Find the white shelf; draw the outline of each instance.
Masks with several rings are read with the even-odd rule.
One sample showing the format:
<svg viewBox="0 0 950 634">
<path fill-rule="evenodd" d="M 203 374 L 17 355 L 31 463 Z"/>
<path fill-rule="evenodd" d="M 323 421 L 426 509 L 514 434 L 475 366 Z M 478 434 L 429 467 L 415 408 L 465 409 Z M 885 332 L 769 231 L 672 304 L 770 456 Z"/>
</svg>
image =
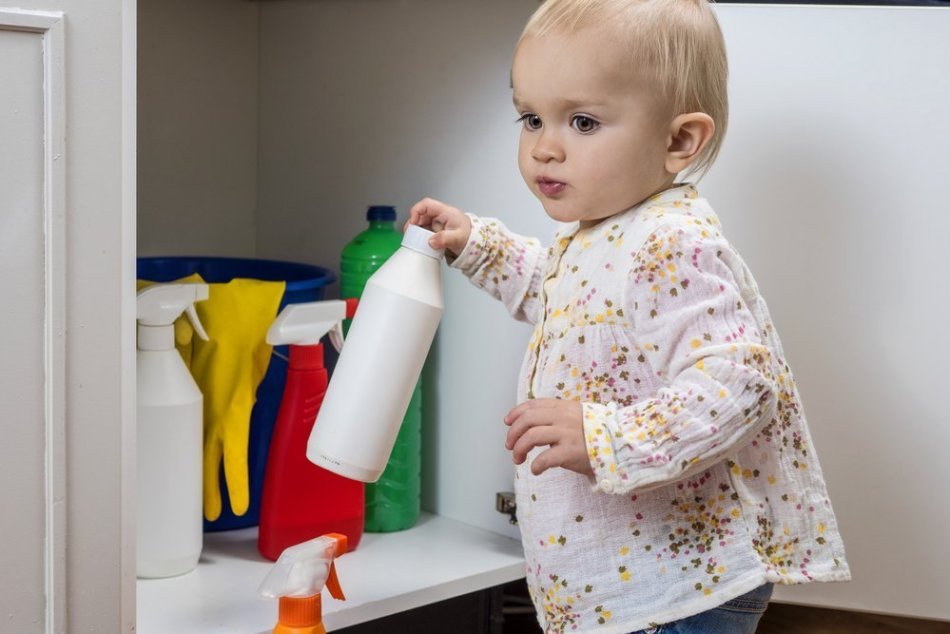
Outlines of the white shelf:
<svg viewBox="0 0 950 634">
<path fill-rule="evenodd" d="M 524 575 L 524 561 L 520 542 L 450 519 L 423 513 L 417 526 L 410 530 L 384 534 L 365 534 L 356 550 L 337 560 L 338 574 L 348 601 L 337 602 L 324 592 L 324 624 L 331 630 L 353 625 L 514 580 Z M 252 529 L 206 534 L 201 562 L 196 570 L 179 578 L 137 581 L 137 633 L 142 634 L 198 634 L 225 632 L 236 634 L 261 634 L 270 632 L 276 622 L 277 608 L 276 601 L 260 598 L 256 589 L 273 564 L 259 555 L 257 548 L 257 529 Z"/>
</svg>

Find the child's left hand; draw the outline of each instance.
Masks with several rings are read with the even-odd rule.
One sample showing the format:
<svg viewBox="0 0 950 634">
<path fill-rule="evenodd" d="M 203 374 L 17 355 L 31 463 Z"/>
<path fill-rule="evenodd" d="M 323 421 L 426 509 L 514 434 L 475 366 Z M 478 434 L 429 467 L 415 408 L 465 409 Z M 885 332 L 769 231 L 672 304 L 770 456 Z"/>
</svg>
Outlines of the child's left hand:
<svg viewBox="0 0 950 634">
<path fill-rule="evenodd" d="M 561 467 L 583 475 L 592 476 L 593 472 L 590 463 L 583 428 L 583 412 L 581 403 L 577 401 L 548 398 L 528 400 L 518 405 L 507 414 L 504 421 L 510 428 L 507 435 L 506 448 L 512 450 L 514 464 L 522 464 L 531 450 L 536 447 L 549 445 L 548 449 L 540 453 L 531 464 L 531 472 L 537 476 L 551 467 Z"/>
</svg>

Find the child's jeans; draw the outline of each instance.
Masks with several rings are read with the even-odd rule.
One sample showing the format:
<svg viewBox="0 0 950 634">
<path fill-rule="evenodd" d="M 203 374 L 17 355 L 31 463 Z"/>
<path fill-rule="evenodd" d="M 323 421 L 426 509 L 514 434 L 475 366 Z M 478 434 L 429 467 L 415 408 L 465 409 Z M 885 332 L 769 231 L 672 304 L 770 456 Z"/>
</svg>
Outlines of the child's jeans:
<svg viewBox="0 0 950 634">
<path fill-rule="evenodd" d="M 683 619 L 642 630 L 632 634 L 754 634 L 758 623 L 767 606 L 772 593 L 773 584 L 767 583 L 716 608 Z"/>
</svg>

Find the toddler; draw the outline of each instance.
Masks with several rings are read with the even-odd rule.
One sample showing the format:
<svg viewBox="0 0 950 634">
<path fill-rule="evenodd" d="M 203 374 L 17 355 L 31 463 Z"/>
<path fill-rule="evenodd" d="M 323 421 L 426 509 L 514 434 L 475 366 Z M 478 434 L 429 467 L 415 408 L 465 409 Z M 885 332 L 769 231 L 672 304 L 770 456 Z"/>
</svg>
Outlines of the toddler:
<svg viewBox="0 0 950 634">
<path fill-rule="evenodd" d="M 549 248 L 512 232 L 496 220 L 480 218 L 429 198 L 412 207 L 410 222 L 437 230 L 432 240 L 473 283 L 503 302 L 514 317 L 535 325 L 520 374 L 518 403 L 506 416 L 508 448 L 516 465 L 515 483 L 528 586 L 544 631 L 753 633 L 774 585 L 850 579 L 843 547 L 796 387 L 765 303 L 747 266 L 723 235 L 718 217 L 693 185 L 678 183 L 678 174 L 701 174 L 715 159 L 727 123 L 726 58 L 721 32 L 707 0 L 547 0 L 530 19 L 518 44 L 512 66 L 513 97 L 521 125 L 518 168 L 549 216 L 562 224 Z"/>
</svg>

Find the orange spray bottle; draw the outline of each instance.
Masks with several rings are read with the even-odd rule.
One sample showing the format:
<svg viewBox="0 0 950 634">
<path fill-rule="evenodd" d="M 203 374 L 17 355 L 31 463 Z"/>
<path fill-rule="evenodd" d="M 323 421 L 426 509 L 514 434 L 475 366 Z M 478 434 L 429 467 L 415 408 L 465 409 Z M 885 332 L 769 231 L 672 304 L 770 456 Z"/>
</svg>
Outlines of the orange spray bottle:
<svg viewBox="0 0 950 634">
<path fill-rule="evenodd" d="M 272 634 L 327 634 L 322 622 L 322 588 L 326 587 L 334 599 L 345 600 L 336 572 L 334 560 L 347 551 L 347 539 L 345 535 L 332 533 L 286 548 L 258 589 L 261 596 L 279 599 L 279 617 Z"/>
</svg>

